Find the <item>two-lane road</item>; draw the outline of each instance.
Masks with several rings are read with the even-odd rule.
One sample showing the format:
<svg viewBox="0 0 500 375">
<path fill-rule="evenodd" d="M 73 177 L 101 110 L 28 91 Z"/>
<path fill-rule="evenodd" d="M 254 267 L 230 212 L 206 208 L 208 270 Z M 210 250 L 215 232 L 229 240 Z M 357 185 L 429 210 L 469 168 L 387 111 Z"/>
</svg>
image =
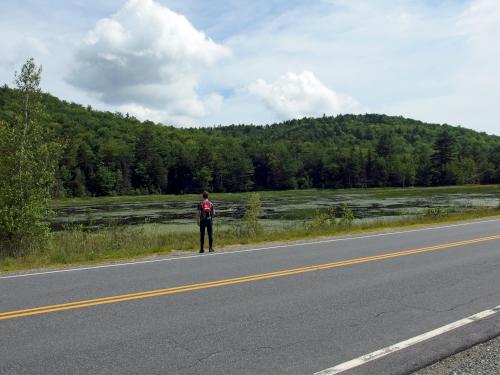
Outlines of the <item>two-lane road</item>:
<svg viewBox="0 0 500 375">
<path fill-rule="evenodd" d="M 191 256 L 73 270 L 0 277 L 0 374 L 311 374 L 357 358 L 350 373 L 405 373 L 462 347 L 500 333 L 500 319 L 495 309 L 500 303 L 500 218 L 483 221 L 393 233 L 385 233 L 201 256 Z M 480 320 L 444 333 L 440 332 L 420 343 L 415 337 L 481 312 Z M 409 339 L 407 347 L 365 364 L 367 357 L 358 358 Z"/>
</svg>

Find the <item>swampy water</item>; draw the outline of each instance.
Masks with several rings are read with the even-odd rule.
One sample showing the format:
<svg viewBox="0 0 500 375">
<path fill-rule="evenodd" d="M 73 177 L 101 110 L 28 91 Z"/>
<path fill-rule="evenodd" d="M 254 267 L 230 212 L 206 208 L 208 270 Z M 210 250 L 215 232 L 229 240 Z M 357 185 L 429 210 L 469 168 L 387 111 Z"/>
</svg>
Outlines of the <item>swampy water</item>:
<svg viewBox="0 0 500 375">
<path fill-rule="evenodd" d="M 261 220 L 266 228 L 281 228 L 312 219 L 316 212 L 335 207 L 339 216 L 343 204 L 347 205 L 353 210 L 356 221 L 367 221 L 379 219 L 390 220 L 406 215 L 416 215 L 431 207 L 469 209 L 481 207 L 498 207 L 500 200 L 500 188 L 492 191 L 476 193 L 446 193 L 420 194 L 419 191 L 401 196 L 382 195 L 373 193 L 368 190 L 362 193 L 340 193 L 334 190 L 304 191 L 262 194 L 262 212 Z M 137 225 L 152 224 L 165 226 L 174 231 L 192 230 L 196 209 L 197 201 L 188 201 L 182 196 L 179 200 L 114 203 L 95 203 L 80 205 L 63 205 L 55 208 L 56 215 L 51 219 L 52 229 L 57 231 L 77 225 L 95 229 L 113 225 Z M 226 195 L 222 194 L 212 200 L 216 208 L 218 223 L 231 225 L 236 223 L 243 217 L 246 206 L 246 198 L 245 194 L 235 195 Z"/>
</svg>

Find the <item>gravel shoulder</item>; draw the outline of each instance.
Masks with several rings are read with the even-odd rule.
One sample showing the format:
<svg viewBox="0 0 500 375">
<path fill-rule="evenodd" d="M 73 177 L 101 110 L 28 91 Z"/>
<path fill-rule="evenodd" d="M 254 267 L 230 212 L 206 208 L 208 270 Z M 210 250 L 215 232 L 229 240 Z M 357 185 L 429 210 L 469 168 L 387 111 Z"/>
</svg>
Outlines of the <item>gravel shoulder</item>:
<svg viewBox="0 0 500 375">
<path fill-rule="evenodd" d="M 412 375 L 500 375 L 500 335 L 492 340 L 479 344 L 440 361 L 432 365 L 413 373 Z"/>
</svg>

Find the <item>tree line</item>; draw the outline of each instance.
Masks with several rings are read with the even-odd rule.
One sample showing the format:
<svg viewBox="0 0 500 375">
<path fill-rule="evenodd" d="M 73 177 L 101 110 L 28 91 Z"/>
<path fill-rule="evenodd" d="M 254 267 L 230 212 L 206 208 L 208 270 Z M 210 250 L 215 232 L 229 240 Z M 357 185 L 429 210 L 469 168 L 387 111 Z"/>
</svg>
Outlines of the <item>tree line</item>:
<svg viewBox="0 0 500 375">
<path fill-rule="evenodd" d="M 180 194 L 195 192 L 206 189 L 215 192 L 233 192 L 259 190 L 402 186 L 431 186 L 476 183 L 500 183 L 500 137 L 448 125 L 429 124 L 401 117 L 372 114 L 298 119 L 264 126 L 246 125 L 221 126 L 205 128 L 176 128 L 147 121 L 142 122 L 131 116 L 118 113 L 105 112 L 60 100 L 48 94 L 41 94 L 40 100 L 45 110 L 41 122 L 64 146 L 56 171 L 56 182 L 52 192 L 53 197 L 69 197 L 164 193 Z M 18 90 L 5 86 L 0 89 L 0 120 L 9 123 L 20 111 L 20 102 L 15 99 Z"/>
</svg>

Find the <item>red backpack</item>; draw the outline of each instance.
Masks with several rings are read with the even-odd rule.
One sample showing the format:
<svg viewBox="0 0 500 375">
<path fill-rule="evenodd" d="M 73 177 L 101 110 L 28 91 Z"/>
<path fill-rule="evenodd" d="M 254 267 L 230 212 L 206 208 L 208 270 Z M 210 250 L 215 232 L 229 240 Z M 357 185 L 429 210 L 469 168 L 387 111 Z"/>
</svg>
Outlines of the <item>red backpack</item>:
<svg viewBox="0 0 500 375">
<path fill-rule="evenodd" d="M 206 219 L 211 217 L 211 210 L 212 206 L 211 202 L 207 199 L 201 203 L 201 207 L 202 217 Z"/>
</svg>

